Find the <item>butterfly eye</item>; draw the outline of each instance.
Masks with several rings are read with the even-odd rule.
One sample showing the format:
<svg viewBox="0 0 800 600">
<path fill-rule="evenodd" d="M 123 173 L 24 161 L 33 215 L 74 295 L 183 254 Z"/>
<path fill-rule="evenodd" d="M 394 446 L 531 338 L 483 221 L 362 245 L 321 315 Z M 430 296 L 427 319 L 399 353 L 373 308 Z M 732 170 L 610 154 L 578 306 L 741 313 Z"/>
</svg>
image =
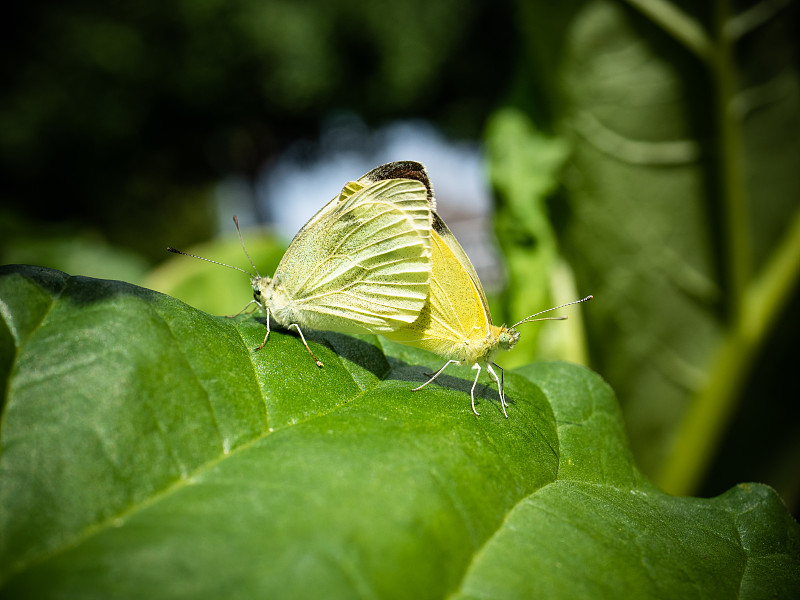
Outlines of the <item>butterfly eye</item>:
<svg viewBox="0 0 800 600">
<path fill-rule="evenodd" d="M 254 297 L 256 298 L 260 298 L 261 296 L 261 290 L 257 288 L 255 289 L 254 290 Z"/>
</svg>

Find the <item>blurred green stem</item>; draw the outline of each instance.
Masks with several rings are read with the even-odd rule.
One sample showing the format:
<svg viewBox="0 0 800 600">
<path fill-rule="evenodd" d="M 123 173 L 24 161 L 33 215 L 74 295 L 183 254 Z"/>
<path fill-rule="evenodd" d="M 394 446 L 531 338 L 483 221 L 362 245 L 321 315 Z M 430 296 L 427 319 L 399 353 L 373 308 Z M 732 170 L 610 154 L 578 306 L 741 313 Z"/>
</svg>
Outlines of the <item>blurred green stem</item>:
<svg viewBox="0 0 800 600">
<path fill-rule="evenodd" d="M 673 3 L 662 0 L 627 0 L 628 3 L 658 24 L 704 61 L 710 63 L 713 59 L 714 49 L 713 44 L 699 22 L 688 14 L 680 9 Z"/>
<path fill-rule="evenodd" d="M 733 406 L 743 383 L 747 378 L 754 359 L 766 337 L 798 282 L 800 275 L 800 209 L 788 228 L 784 239 L 760 276 L 751 282 L 744 297 L 742 309 L 731 331 L 719 349 L 716 360 L 712 363 L 708 385 L 693 401 L 677 433 L 673 453 L 666 461 L 656 480 L 659 486 L 670 493 L 684 495 L 692 493 L 705 473 L 733 412 Z"/>
<path fill-rule="evenodd" d="M 725 237 L 723 247 L 726 252 L 724 259 L 727 269 L 727 304 L 732 324 L 738 322 L 743 309 L 744 295 L 752 274 L 752 250 L 747 211 L 747 190 L 744 178 L 743 143 L 741 135 L 741 117 L 734 109 L 733 102 L 739 88 L 734 61 L 734 42 L 727 30 L 727 25 L 731 18 L 729 0 L 716 0 L 715 36 L 717 43 L 712 72 L 715 77 L 717 104 L 715 112 L 718 116 L 718 154 L 720 190 L 722 201 Z"/>
<path fill-rule="evenodd" d="M 752 250 L 747 209 L 747 190 L 744 174 L 741 116 L 733 110 L 733 101 L 739 87 L 734 59 L 735 38 L 729 26 L 732 18 L 729 0 L 716 0 L 714 35 L 716 43 L 710 65 L 716 87 L 719 140 L 717 156 L 723 215 L 724 252 L 723 261 L 727 268 L 727 333 L 710 367 L 708 383 L 693 399 L 676 434 L 672 454 L 667 458 L 656 481 L 669 493 L 688 494 L 693 492 L 707 470 L 735 409 L 741 387 L 747 379 L 759 349 L 795 284 L 800 260 L 800 213 L 796 216 L 783 242 L 758 277 L 753 279 Z"/>
</svg>

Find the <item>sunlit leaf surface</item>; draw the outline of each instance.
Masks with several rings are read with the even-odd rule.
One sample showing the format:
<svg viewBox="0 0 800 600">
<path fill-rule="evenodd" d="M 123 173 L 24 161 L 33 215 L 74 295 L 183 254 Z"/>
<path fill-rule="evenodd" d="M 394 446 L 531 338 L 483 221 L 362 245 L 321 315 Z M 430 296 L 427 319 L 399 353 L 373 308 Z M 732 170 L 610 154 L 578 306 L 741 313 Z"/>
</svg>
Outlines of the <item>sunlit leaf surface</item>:
<svg viewBox="0 0 800 600">
<path fill-rule="evenodd" d="M 424 598 L 617 597 L 622 589 L 628 597 L 791 597 L 799 591 L 800 530 L 770 488 L 744 484 L 715 499 L 676 498 L 663 494 L 642 477 L 632 463 L 616 402 L 610 388 L 592 372 L 563 363 L 540 363 L 505 374 L 510 419 L 503 419 L 494 389 L 480 389 L 480 418 L 469 411 L 470 369 L 457 370 L 417 394 L 409 392 L 439 360 L 429 354 L 367 338 L 311 333 L 312 346 L 326 368 L 316 368 L 297 337 L 275 330 L 263 351 L 253 352 L 263 337 L 263 323 L 251 315 L 230 319 L 210 316 L 167 296 L 124 283 L 83 278 L 34 267 L 3 267 L 0 272 L 0 373 L 4 378 L 0 450 L 0 595 L 4 598 Z"/>
</svg>

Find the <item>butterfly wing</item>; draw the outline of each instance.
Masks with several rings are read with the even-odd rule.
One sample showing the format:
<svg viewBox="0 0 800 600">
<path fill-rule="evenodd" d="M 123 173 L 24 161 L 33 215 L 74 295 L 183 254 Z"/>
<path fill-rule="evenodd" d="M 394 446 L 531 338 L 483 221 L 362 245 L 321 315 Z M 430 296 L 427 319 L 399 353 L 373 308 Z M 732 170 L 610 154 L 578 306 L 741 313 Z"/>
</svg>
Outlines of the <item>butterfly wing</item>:
<svg viewBox="0 0 800 600">
<path fill-rule="evenodd" d="M 430 232 L 432 216 L 424 183 L 409 179 L 389 179 L 366 184 L 351 182 L 298 233 L 281 262 L 273 279 L 274 292 L 270 307 L 277 321 L 285 325 L 292 322 L 318 329 L 348 332 L 383 333 L 413 322 L 417 318 L 427 299 L 431 267 L 431 241 Z"/>
<path fill-rule="evenodd" d="M 432 232 L 432 265 L 429 300 L 418 319 L 412 324 L 384 335 L 390 339 L 429 350 L 445 358 L 472 364 L 485 355 L 492 332 L 500 329 L 492 325 L 489 311 L 481 284 L 471 263 L 458 242 L 441 219 L 434 212 Z"/>
<path fill-rule="evenodd" d="M 357 182 L 363 185 L 368 185 L 382 180 L 403 178 L 416 180 L 422 183 L 426 188 L 429 205 L 432 211 L 436 209 L 436 204 L 432 185 L 425 168 L 421 163 L 414 161 L 395 161 L 375 168 L 360 178 Z"/>
<path fill-rule="evenodd" d="M 360 178 L 357 182 L 366 184 L 386 179 L 399 178 L 414 179 L 424 184 L 427 190 L 429 205 L 432 211 L 436 210 L 436 203 L 433 188 L 426 170 L 421 163 L 414 161 L 395 161 L 377 167 Z M 483 308 L 488 316 L 488 305 L 482 285 L 474 267 L 460 244 L 441 218 L 434 212 L 434 220 L 433 225 L 443 242 L 455 256 L 455 260 L 467 271 L 480 296 Z"/>
<path fill-rule="evenodd" d="M 363 176 L 356 182 L 350 182 L 345 185 L 340 193 L 332 199 L 315 214 L 299 231 L 295 236 L 295 240 L 303 238 L 309 229 L 314 229 L 319 221 L 324 218 L 341 203 L 350 197 L 356 192 L 371 184 L 388 179 L 416 179 L 426 186 L 431 208 L 435 210 L 435 202 L 431 185 L 424 166 L 420 163 L 413 161 L 397 161 L 377 167 Z"/>
</svg>

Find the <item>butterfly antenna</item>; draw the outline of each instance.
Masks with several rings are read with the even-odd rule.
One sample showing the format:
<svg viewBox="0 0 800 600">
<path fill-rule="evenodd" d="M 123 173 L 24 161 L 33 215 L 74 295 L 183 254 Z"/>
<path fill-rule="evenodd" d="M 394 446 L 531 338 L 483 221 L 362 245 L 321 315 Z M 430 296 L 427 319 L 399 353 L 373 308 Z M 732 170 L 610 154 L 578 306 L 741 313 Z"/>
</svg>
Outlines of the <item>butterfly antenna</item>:
<svg viewBox="0 0 800 600">
<path fill-rule="evenodd" d="M 234 214 L 233 218 L 241 244 L 243 250 L 255 271 L 257 276 L 260 278 L 261 277 L 259 272 L 248 252 L 245 246 L 239 224 L 238 217 Z"/>
<path fill-rule="evenodd" d="M 217 261 L 196 255 L 181 251 L 172 247 L 168 247 L 167 250 L 170 252 L 191 257 L 212 263 L 234 269 L 243 272 L 252 278 L 252 274 L 243 269 Z"/>
<path fill-rule="evenodd" d="M 512 325 L 512 329 L 523 323 L 532 321 L 553 320 L 563 320 L 568 319 L 566 315 L 559 317 L 554 317 L 534 318 L 541 314 L 562 308 L 568 306 L 584 302 L 593 299 L 592 294 L 579 300 L 570 302 L 535 313 Z"/>
</svg>

